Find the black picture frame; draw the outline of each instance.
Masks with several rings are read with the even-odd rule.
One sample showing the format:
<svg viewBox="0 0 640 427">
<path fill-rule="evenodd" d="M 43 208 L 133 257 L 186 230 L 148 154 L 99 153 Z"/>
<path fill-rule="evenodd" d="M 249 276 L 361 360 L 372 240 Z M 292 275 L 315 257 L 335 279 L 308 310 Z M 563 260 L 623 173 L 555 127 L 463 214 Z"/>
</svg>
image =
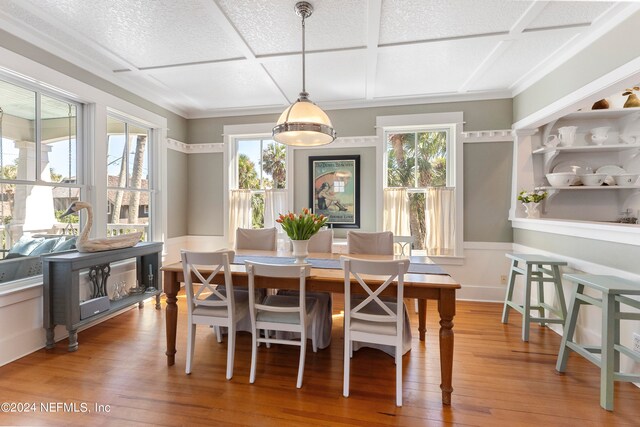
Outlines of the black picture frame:
<svg viewBox="0 0 640 427">
<path fill-rule="evenodd" d="M 341 155 L 337 156 L 309 156 L 309 206 L 313 213 L 323 214 L 329 218 L 327 224 L 334 228 L 360 228 L 360 155 Z"/>
</svg>

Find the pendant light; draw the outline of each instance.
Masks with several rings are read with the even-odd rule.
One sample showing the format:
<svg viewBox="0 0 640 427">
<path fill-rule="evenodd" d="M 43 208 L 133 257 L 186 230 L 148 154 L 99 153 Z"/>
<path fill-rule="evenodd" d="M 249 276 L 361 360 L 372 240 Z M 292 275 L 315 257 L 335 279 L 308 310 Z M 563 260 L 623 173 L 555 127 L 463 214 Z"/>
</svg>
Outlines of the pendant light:
<svg viewBox="0 0 640 427">
<path fill-rule="evenodd" d="M 312 14 L 313 8 L 310 3 L 303 1 L 295 5 L 296 14 L 302 18 L 302 89 L 296 102 L 289 106 L 281 115 L 272 131 L 274 140 L 280 143 L 293 146 L 316 146 L 328 144 L 334 141 L 336 137 L 336 133 L 329 118 L 325 112 L 311 101 L 305 87 L 305 19 Z"/>
</svg>

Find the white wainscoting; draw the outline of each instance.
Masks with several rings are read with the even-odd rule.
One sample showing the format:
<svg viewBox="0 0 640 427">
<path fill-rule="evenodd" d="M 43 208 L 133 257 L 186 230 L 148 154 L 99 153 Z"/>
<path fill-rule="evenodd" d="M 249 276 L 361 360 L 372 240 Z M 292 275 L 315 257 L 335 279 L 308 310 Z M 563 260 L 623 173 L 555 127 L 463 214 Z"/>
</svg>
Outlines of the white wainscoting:
<svg viewBox="0 0 640 427">
<path fill-rule="evenodd" d="M 0 336 L 0 366 L 8 363 L 40 349 L 45 347 L 45 332 L 43 328 L 43 286 L 41 281 L 11 290 L 0 291 L 0 322 L 2 329 Z M 110 282 L 125 280 L 135 286 L 136 277 L 135 272 L 135 262 L 130 261 L 124 263 L 114 264 L 111 271 Z M 66 338 L 68 334 L 64 326 L 57 326 L 55 330 L 55 338 L 56 342 Z M 81 331 L 121 313 L 119 312 L 78 329 Z M 81 281 L 87 284 L 84 288 L 88 289 L 88 280 L 85 275 L 81 275 Z M 154 309 L 152 303 L 148 299 L 145 309 Z M 82 346 L 82 342 L 80 337 L 80 349 Z M 130 309 L 137 308 L 137 304 Z"/>
<path fill-rule="evenodd" d="M 612 275 L 628 279 L 640 283 L 640 275 L 594 263 L 518 244 L 513 244 L 514 252 L 540 254 L 568 262 L 568 267 L 561 267 L 561 273 L 582 272 L 591 274 Z M 583 306 L 580 310 L 575 335 L 575 340 L 582 344 L 593 345 L 600 345 L 602 326 L 600 309 L 592 306 Z M 620 343 L 632 349 L 632 341 L 633 333 L 640 333 L 640 321 L 621 321 L 620 332 Z M 640 363 L 634 363 L 629 357 L 621 356 L 621 371 L 631 373 L 640 373 Z M 552 301 L 554 307 L 558 307 L 556 295 L 552 284 L 545 284 L 545 301 Z M 568 306 L 575 284 L 563 280 L 563 291 Z M 519 282 L 514 296 L 522 301 L 523 282 Z M 553 330 L 561 336 L 563 331 L 561 325 L 548 325 Z M 600 299 L 601 295 L 597 291 L 589 294 Z M 534 289 L 531 299 L 537 301 L 537 293 Z M 638 310 L 623 306 L 623 310 L 633 312 Z M 636 384 L 639 388 L 640 384 Z"/>
</svg>

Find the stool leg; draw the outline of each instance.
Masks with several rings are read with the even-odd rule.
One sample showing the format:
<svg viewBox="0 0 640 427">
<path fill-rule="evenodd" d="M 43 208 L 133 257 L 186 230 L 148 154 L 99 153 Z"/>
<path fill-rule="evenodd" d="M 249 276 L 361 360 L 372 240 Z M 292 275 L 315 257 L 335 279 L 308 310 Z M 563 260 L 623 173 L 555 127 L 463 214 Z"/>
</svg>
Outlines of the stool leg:
<svg viewBox="0 0 640 427">
<path fill-rule="evenodd" d="M 566 322 L 567 316 L 567 310 L 564 295 L 560 272 L 559 266 L 555 265 L 553 267 L 555 290 L 556 288 L 556 296 L 559 302 L 562 315 L 562 319 Z"/>
<path fill-rule="evenodd" d="M 512 260 L 511 268 L 510 273 L 510 277 L 505 298 L 505 301 L 503 309 L 502 319 L 502 323 L 508 323 L 509 311 L 511 307 L 508 304 L 508 302 L 512 301 L 515 284 L 517 273 L 514 268 L 517 267 L 517 260 Z"/>
<path fill-rule="evenodd" d="M 615 297 L 607 293 L 603 293 L 602 300 L 602 326 L 601 372 L 600 403 L 603 408 L 609 411 L 613 411 L 613 393 L 614 353 L 615 329 L 616 322 L 614 321 L 615 313 Z"/>
<path fill-rule="evenodd" d="M 539 305 L 538 309 L 539 317 L 541 318 L 545 318 L 545 310 L 542 306 L 544 303 L 544 281 L 541 279 L 544 279 L 544 273 L 540 270 L 543 266 L 538 264 L 537 269 L 541 274 L 537 277 L 542 280 L 537 281 L 538 293 L 538 305 Z M 541 322 L 540 325 L 542 326 L 546 326 L 546 322 Z"/>
<path fill-rule="evenodd" d="M 568 317 L 565 322 L 563 337 L 561 341 L 556 368 L 557 372 L 565 372 L 570 348 L 566 346 L 567 342 L 572 342 L 577 322 L 577 319 L 581 301 L 576 298 L 577 295 L 583 293 L 584 285 L 578 283 L 573 292 L 569 307 Z"/>
<path fill-rule="evenodd" d="M 522 340 L 526 342 L 529 340 L 530 320 L 531 293 L 532 271 L 533 265 L 527 263 L 527 269 L 525 283 L 524 301 L 523 310 Z"/>
</svg>

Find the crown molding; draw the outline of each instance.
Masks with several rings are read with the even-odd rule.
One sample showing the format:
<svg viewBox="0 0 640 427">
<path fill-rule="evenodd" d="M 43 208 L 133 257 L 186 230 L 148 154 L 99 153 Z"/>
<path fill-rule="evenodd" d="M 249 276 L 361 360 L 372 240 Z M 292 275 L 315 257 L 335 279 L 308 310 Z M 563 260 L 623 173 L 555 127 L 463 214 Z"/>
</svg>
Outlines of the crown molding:
<svg viewBox="0 0 640 427">
<path fill-rule="evenodd" d="M 324 146 L 304 147 L 299 146 L 291 147 L 295 150 L 320 149 L 324 147 L 333 149 L 336 148 L 342 149 L 343 148 L 361 148 L 378 147 L 378 137 L 375 135 L 371 136 L 349 137 L 339 137 L 333 142 Z"/>
</svg>

